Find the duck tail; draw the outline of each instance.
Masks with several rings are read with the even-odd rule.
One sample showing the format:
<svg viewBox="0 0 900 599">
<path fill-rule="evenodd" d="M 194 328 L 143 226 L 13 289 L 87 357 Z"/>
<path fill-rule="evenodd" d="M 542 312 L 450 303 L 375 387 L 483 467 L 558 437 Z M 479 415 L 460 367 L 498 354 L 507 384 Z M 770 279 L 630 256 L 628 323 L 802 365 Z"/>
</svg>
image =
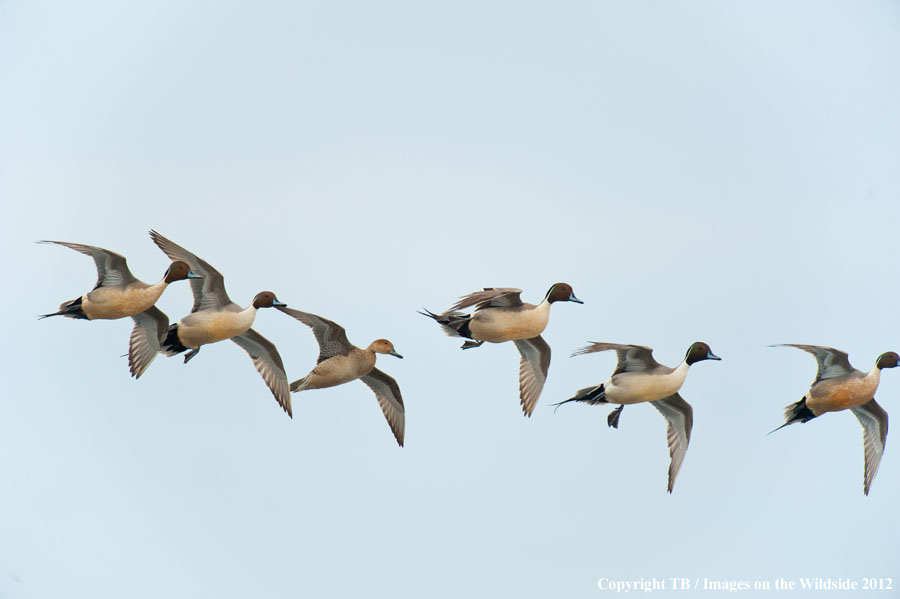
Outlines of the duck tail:
<svg viewBox="0 0 900 599">
<path fill-rule="evenodd" d="M 161 344 L 160 351 L 170 357 L 186 351 L 189 349 L 181 343 L 178 337 L 178 323 L 176 322 L 169 326 L 166 335 Z"/>
<path fill-rule="evenodd" d="M 600 385 L 584 388 L 578 391 L 574 397 L 558 403 L 552 404 L 555 408 L 554 413 L 559 406 L 572 401 L 586 403 L 589 405 L 597 405 L 606 403 L 610 403 L 605 398 L 605 388 L 603 384 Z"/>
<path fill-rule="evenodd" d="M 457 311 L 453 311 L 440 314 L 435 314 L 424 308 L 424 312 L 418 312 L 423 315 L 431 318 L 437 322 L 448 336 L 457 337 L 463 337 L 468 339 L 472 339 L 469 323 L 471 319 L 471 314 L 467 314 Z"/>
<path fill-rule="evenodd" d="M 71 318 L 80 319 L 89 319 L 82 309 L 82 296 L 71 301 L 62 303 L 57 312 L 41 315 L 37 319 L 42 319 L 54 316 L 60 315 Z"/>
<path fill-rule="evenodd" d="M 806 397 L 804 396 L 801 400 L 785 407 L 784 411 L 785 423 L 768 433 L 768 435 L 787 426 L 798 422 L 805 423 L 817 416 L 810 410 L 806 404 Z"/>
</svg>

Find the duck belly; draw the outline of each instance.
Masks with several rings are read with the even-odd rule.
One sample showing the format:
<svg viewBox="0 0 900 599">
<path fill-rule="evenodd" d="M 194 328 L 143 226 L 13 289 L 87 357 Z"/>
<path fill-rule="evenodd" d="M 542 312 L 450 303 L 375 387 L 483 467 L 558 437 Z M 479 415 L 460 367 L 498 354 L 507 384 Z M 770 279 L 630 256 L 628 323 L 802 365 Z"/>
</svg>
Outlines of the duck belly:
<svg viewBox="0 0 900 599">
<path fill-rule="evenodd" d="M 528 310 L 508 310 L 500 308 L 489 308 L 475 313 L 469 323 L 469 328 L 473 339 L 495 343 L 513 340 L 531 339 L 540 335 L 546 327 L 549 319 L 549 310 L 532 309 Z"/>
<path fill-rule="evenodd" d="M 318 364 L 307 376 L 303 388 L 308 389 L 316 389 L 337 386 L 357 379 L 367 374 L 375 367 L 375 355 L 368 352 L 354 352 L 347 355 L 334 356 Z"/>
<path fill-rule="evenodd" d="M 807 407 L 817 416 L 826 412 L 839 411 L 859 406 L 871 400 L 874 396 L 877 389 L 877 382 L 868 377 L 842 380 L 827 379 L 814 386 L 807 395 L 806 402 Z"/>
<path fill-rule="evenodd" d="M 256 311 L 246 312 L 248 311 L 232 312 L 200 311 L 189 315 L 179 321 L 178 332 L 179 339 L 183 345 L 189 348 L 195 348 L 208 344 L 232 338 L 245 332 L 252 326 Z"/>
<path fill-rule="evenodd" d="M 683 382 L 683 377 L 677 377 L 674 373 L 666 375 L 656 375 L 637 372 L 632 372 L 615 375 L 605 383 L 605 397 L 609 403 L 630 404 L 654 401 L 671 396 L 679 390 Z"/>
<path fill-rule="evenodd" d="M 144 288 L 115 286 L 116 287 L 100 287 L 82 297 L 82 310 L 89 319 L 118 319 L 132 316 L 142 313 L 154 305 L 161 295 L 161 291 L 149 286 Z"/>
</svg>

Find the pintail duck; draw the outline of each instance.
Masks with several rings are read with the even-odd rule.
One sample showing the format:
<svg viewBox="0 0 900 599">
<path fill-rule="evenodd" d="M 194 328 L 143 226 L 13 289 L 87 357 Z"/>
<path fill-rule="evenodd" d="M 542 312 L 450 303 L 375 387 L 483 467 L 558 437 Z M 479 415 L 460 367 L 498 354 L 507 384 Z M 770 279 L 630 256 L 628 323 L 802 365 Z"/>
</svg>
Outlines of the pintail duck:
<svg viewBox="0 0 900 599">
<path fill-rule="evenodd" d="M 191 269 L 202 276 L 201 280 L 191 281 L 194 303 L 191 313 L 176 323 L 169 326 L 157 349 L 170 357 L 185 351 L 184 364 L 192 359 L 204 345 L 230 339 L 246 351 L 278 403 L 288 415 L 292 416 L 290 398 L 284 365 L 275 345 L 251 328 L 258 309 L 262 308 L 286 306 L 270 291 L 259 292 L 248 307 L 244 308 L 230 300 L 225 290 L 223 275 L 205 261 L 151 229 L 150 236 L 160 249 L 173 260 L 180 260 L 189 264 Z"/>
<path fill-rule="evenodd" d="M 463 350 L 481 346 L 485 341 L 493 343 L 513 341 L 521 355 L 519 377 L 520 399 L 524 414 L 530 417 L 539 398 L 547 376 L 551 357 L 550 347 L 540 336 L 548 323 L 551 303 L 562 301 L 584 303 L 575 296 L 571 286 L 565 283 L 557 283 L 550 288 L 541 303 L 536 305 L 521 302 L 520 294 L 523 290 L 514 288 L 487 288 L 464 296 L 448 311 L 438 315 L 427 310 L 420 313 L 435 320 L 448 335 L 467 339 L 461 347 Z M 475 305 L 475 312 L 468 314 L 460 311 Z"/>
<path fill-rule="evenodd" d="M 646 402 L 650 402 L 667 420 L 667 437 L 671 461 L 669 466 L 667 491 L 671 493 L 689 444 L 693 420 L 692 407 L 678 393 L 685 380 L 689 367 L 696 362 L 707 360 L 720 360 L 704 342 L 695 342 L 690 346 L 683 361 L 675 369 L 658 363 L 652 356 L 652 348 L 643 346 L 593 342 L 573 353 L 572 356 L 610 350 L 615 350 L 617 357 L 617 366 L 612 376 L 602 384 L 579 390 L 574 397 L 554 405 L 558 406 L 572 401 L 586 403 L 590 405 L 607 404 L 621 404 L 608 417 L 608 426 L 618 428 L 619 418 L 625 405 Z"/>
<path fill-rule="evenodd" d="M 333 387 L 358 379 L 364 383 L 373 391 L 398 444 L 402 447 L 404 443 L 405 425 L 405 409 L 400 390 L 396 380 L 375 367 L 377 354 L 385 354 L 403 358 L 394 348 L 392 343 L 385 339 L 376 339 L 364 350 L 348 342 L 344 327 L 314 314 L 283 307 L 279 309 L 312 329 L 320 349 L 317 365 L 306 376 L 291 383 L 289 388 L 292 392 Z"/>
<path fill-rule="evenodd" d="M 176 260 L 171 263 L 161 280 L 154 284 L 147 284 L 137 279 L 130 271 L 125 256 L 99 247 L 69 242 L 44 240 L 37 243 L 52 243 L 67 247 L 93 258 L 98 272 L 98 280 L 93 290 L 73 300 L 61 304 L 57 312 L 41 315 L 41 319 L 59 315 L 71 318 L 91 320 L 103 319 L 112 320 L 130 317 L 136 322 L 130 337 L 128 358 L 131 375 L 138 379 L 151 363 L 157 352 L 151 349 L 154 344 L 158 346 L 160 337 L 164 334 L 168 325 L 168 317 L 154 305 L 171 282 L 199 278 L 184 261 Z"/>
<path fill-rule="evenodd" d="M 871 371 L 866 373 L 853 368 L 849 362 L 847 353 L 830 347 L 796 344 L 779 344 L 783 347 L 794 347 L 810 353 L 816 358 L 818 366 L 816 379 L 801 400 L 787 406 L 784 411 L 786 422 L 771 432 L 797 422 L 805 423 L 827 412 L 833 412 L 850 409 L 863 427 L 865 465 L 864 474 L 864 493 L 868 495 L 873 480 L 878 470 L 884 450 L 888 428 L 888 413 L 873 399 L 880 381 L 880 371 L 885 368 L 893 368 L 900 365 L 900 356 L 894 352 L 887 352 L 880 355 Z"/>
</svg>

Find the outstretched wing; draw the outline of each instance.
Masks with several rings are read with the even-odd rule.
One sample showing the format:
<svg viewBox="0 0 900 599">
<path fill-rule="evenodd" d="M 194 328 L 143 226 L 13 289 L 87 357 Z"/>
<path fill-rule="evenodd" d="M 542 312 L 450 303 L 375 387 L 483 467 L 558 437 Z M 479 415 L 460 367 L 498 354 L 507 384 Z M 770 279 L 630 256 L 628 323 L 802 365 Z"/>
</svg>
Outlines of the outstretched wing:
<svg viewBox="0 0 900 599">
<path fill-rule="evenodd" d="M 668 493 L 672 492 L 676 478 L 682 465 L 689 443 L 693 422 L 693 414 L 692 407 L 676 392 L 671 396 L 650 403 L 663 415 L 667 422 L 667 438 L 671 461 L 668 473 Z"/>
<path fill-rule="evenodd" d="M 262 377 L 278 403 L 288 415 L 292 417 L 292 409 L 289 389 L 284 366 L 281 358 L 274 344 L 255 331 L 251 328 L 243 334 L 230 338 L 249 354 L 257 370 Z"/>
<path fill-rule="evenodd" d="M 160 351 L 161 343 L 167 332 L 169 321 L 167 315 L 153 305 L 149 309 L 132 317 L 135 324 L 130 336 L 128 358 L 131 375 L 137 379 L 143 374 Z"/>
<path fill-rule="evenodd" d="M 476 311 L 491 307 L 514 307 L 523 305 L 520 296 L 522 290 L 514 288 L 484 288 L 482 291 L 474 292 L 460 298 L 458 302 L 449 311 L 460 310 L 472 306 L 476 306 Z"/>
<path fill-rule="evenodd" d="M 851 373 L 855 370 L 849 362 L 847 353 L 830 347 L 798 344 L 778 344 L 777 346 L 798 348 L 811 354 L 816 358 L 818 367 L 817 376 L 813 384 L 814 385 L 822 380 L 845 375 Z"/>
<path fill-rule="evenodd" d="M 89 256 L 93 257 L 98 273 L 98 278 L 95 288 L 117 286 L 127 284 L 137 280 L 130 271 L 125 257 L 119 254 L 99 247 L 62 241 L 43 240 L 38 243 L 51 243 L 64 246 Z"/>
<path fill-rule="evenodd" d="M 866 403 L 851 409 L 863 428 L 864 451 L 865 459 L 864 484 L 864 492 L 867 496 L 873 480 L 878 470 L 885 445 L 888 428 L 888 413 L 873 399 Z"/>
<path fill-rule="evenodd" d="M 540 396 L 547 377 L 551 356 L 550 346 L 540 336 L 525 340 L 513 340 L 520 354 L 520 366 L 519 377 L 520 399 L 524 414 L 530 417 Z"/>
<path fill-rule="evenodd" d="M 375 394 L 378 402 L 398 444 L 402 447 L 404 443 L 405 427 L 405 409 L 398 383 L 393 378 L 374 367 L 368 374 L 360 378 Z"/>
<path fill-rule="evenodd" d="M 652 348 L 644 346 L 598 342 L 593 342 L 573 352 L 572 356 L 610 350 L 616 351 L 617 359 L 617 367 L 613 374 L 651 370 L 661 365 L 652 356 Z"/>
<path fill-rule="evenodd" d="M 354 347 L 348 340 L 344 328 L 334 322 L 313 314 L 285 307 L 278 307 L 278 309 L 301 322 L 311 328 L 319 346 L 320 352 L 317 364 L 331 357 L 345 353 Z"/>
<path fill-rule="evenodd" d="M 158 247 L 173 261 L 179 260 L 187 263 L 192 271 L 202 277 L 198 279 L 190 279 L 194 302 L 191 312 L 210 309 L 217 310 L 232 303 L 225 290 L 223 275 L 205 261 L 152 229 L 149 234 Z"/>
</svg>

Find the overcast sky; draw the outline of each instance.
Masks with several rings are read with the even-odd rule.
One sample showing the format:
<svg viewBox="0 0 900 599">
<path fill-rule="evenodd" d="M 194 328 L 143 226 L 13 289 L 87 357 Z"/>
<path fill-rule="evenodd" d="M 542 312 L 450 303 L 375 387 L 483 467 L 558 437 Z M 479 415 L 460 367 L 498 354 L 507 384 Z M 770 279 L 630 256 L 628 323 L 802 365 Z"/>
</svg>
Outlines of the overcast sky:
<svg viewBox="0 0 900 599">
<path fill-rule="evenodd" d="M 892 434 L 870 496 L 864 497 L 861 429 L 850 412 L 834 414 L 766 436 L 816 376 L 813 357 L 772 343 L 813 343 L 842 348 L 863 371 L 884 351 L 900 349 L 897 270 L 900 181 L 900 5 L 893 1 L 474 2 L 424 3 L 52 2 L 5 0 L 0 4 L 0 181 L 3 285 L 3 391 L 0 403 L 0 597 L 595 597 L 598 578 L 682 577 L 753 581 L 806 576 L 892 577 L 898 589 L 897 540 L 900 535 L 900 441 Z M 123 253 L 137 278 L 160 279 L 169 263 L 146 234 L 152 227 L 220 269 L 231 298 L 245 306 L 259 290 L 340 323 L 358 346 L 386 336 L 406 358 L 379 357 L 378 367 L 398 379 L 407 408 L 406 448 L 397 448 L 371 392 L 361 383 L 293 395 L 294 420 L 283 415 L 245 354 L 230 341 L 207 347 L 189 364 L 160 356 L 138 382 L 130 378 L 125 357 L 131 323 L 34 319 L 91 289 L 97 276 L 89 257 L 34 241 L 51 238 L 97 245 Z M 676 365 L 692 341 L 705 340 L 723 360 L 692 366 L 681 395 L 694 406 L 694 435 L 673 495 L 666 494 L 666 422 L 647 404 L 625 408 L 618 431 L 606 427 L 607 408 L 568 404 L 554 414 L 550 404 L 607 378 L 616 365 L 613 354 L 567 357 L 588 340 L 650 345 L 661 363 Z M 518 354 L 511 343 L 463 352 L 417 309 L 442 310 L 482 286 L 515 286 L 535 304 L 556 281 L 568 281 L 585 304 L 554 304 L 545 338 L 554 350 L 549 377 L 532 419 L 522 418 L 517 389 Z M 277 344 L 292 381 L 313 367 L 318 349 L 307 327 L 273 310 L 263 310 L 253 327 Z M 900 413 L 900 371 L 884 371 L 877 400 L 896 418 Z M 188 284 L 178 283 L 158 303 L 173 321 L 193 305 Z"/>
</svg>

